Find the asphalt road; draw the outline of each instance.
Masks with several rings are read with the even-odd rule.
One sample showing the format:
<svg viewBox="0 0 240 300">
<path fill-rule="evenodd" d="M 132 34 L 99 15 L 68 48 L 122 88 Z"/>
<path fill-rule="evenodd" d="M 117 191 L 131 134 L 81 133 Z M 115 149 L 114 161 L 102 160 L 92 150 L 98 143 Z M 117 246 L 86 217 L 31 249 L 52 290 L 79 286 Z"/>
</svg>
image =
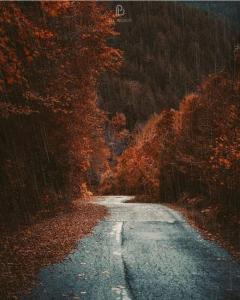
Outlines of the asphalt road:
<svg viewBox="0 0 240 300">
<path fill-rule="evenodd" d="M 24 299 L 67 299 L 108 300 L 117 299 L 128 300 L 132 299 L 147 300 L 153 299 L 170 300 L 206 299 L 211 300 L 235 300 L 240 299 L 240 265 L 236 263 L 226 251 L 212 242 L 206 240 L 195 230 L 190 226 L 180 214 L 164 206 L 156 204 L 136 204 L 124 203 L 129 197 L 108 196 L 100 198 L 99 201 L 110 209 L 111 215 L 101 222 L 95 229 L 93 235 L 87 237 L 80 241 L 75 251 L 67 256 L 63 262 L 44 268 L 39 275 L 40 284 L 34 289 L 30 297 Z"/>
</svg>

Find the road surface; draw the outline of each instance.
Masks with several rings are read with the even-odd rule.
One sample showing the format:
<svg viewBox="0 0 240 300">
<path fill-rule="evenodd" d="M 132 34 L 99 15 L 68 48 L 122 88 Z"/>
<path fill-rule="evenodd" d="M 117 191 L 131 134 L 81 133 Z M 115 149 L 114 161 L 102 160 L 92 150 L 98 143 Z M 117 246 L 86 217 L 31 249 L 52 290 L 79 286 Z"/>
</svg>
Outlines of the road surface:
<svg viewBox="0 0 240 300">
<path fill-rule="evenodd" d="M 124 203 L 129 197 L 108 196 L 99 198 L 100 203 L 107 206 L 111 214 L 96 227 L 93 234 L 81 240 L 73 253 L 69 254 L 63 262 L 44 268 L 39 275 L 40 283 L 26 299 L 58 299 L 109 300 L 115 299 L 124 300 L 136 299 L 143 300 L 157 299 L 162 300 L 186 300 L 191 299 L 196 300 L 200 299 L 217 300 L 235 300 L 240 299 L 240 267 L 225 250 L 221 248 L 214 243 L 206 240 L 194 229 L 190 226 L 180 214 L 162 205 L 154 204 L 142 204 Z"/>
</svg>

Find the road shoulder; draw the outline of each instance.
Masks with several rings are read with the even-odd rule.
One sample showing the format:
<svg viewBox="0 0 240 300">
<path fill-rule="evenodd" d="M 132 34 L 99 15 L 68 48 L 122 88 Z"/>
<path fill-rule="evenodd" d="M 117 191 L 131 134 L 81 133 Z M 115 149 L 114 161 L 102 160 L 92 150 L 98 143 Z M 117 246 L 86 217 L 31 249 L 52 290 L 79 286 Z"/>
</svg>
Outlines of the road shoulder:
<svg viewBox="0 0 240 300">
<path fill-rule="evenodd" d="M 65 256 L 73 250 L 80 239 L 91 232 L 93 228 L 107 213 L 107 209 L 103 206 L 89 202 L 77 201 L 74 206 L 64 211 L 60 211 L 54 216 L 42 220 L 35 224 L 21 227 L 16 232 L 2 232 L 0 240 L 1 244 L 0 251 L 0 299 L 19 299 L 24 294 L 30 291 L 34 284 L 37 274 L 42 267 L 62 261 Z"/>
<path fill-rule="evenodd" d="M 159 199 L 146 195 L 139 195 L 127 202 L 132 203 L 146 203 L 163 204 L 181 213 L 192 226 L 196 229 L 207 239 L 215 242 L 225 248 L 239 263 L 240 259 L 240 220 L 237 220 L 236 216 L 229 216 L 217 217 L 217 212 L 218 208 L 213 206 L 208 205 L 203 203 L 201 207 L 196 206 L 196 201 L 198 204 L 199 197 L 184 199 L 180 198 L 178 201 L 169 203 L 163 203 L 159 202 Z"/>
<path fill-rule="evenodd" d="M 177 203 L 171 203 L 166 205 L 171 208 L 180 212 L 194 228 L 198 230 L 206 239 L 213 241 L 220 245 L 224 248 L 240 263 L 240 246 L 239 237 L 240 233 L 239 231 L 239 227 L 234 228 L 234 229 L 230 226 L 224 227 L 224 225 L 215 221 L 214 219 L 211 219 L 204 209 L 200 210 L 194 207 L 185 207 L 184 205 Z"/>
</svg>

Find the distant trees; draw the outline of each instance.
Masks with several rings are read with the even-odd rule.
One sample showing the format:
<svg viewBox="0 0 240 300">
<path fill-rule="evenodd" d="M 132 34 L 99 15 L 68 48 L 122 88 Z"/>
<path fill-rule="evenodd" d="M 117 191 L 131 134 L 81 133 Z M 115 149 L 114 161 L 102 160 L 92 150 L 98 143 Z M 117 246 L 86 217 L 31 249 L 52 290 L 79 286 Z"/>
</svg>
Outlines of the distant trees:
<svg viewBox="0 0 240 300">
<path fill-rule="evenodd" d="M 114 187 L 119 193 L 123 192 L 133 194 L 141 193 L 153 195 L 157 195 L 160 188 L 160 182 L 159 178 L 163 175 L 160 168 L 160 163 L 164 169 L 165 164 L 171 160 L 173 153 L 169 151 L 173 145 L 172 138 L 174 138 L 173 133 L 173 123 L 172 125 L 175 113 L 174 109 L 169 111 L 163 111 L 160 115 L 156 115 L 151 118 L 143 129 L 138 132 L 134 141 L 123 153 L 117 160 L 117 164 L 114 170 L 115 178 Z"/>
<path fill-rule="evenodd" d="M 160 201 L 168 200 L 173 201 L 183 192 L 200 193 L 208 197 L 211 201 L 216 202 L 221 206 L 239 212 L 240 178 L 240 104 L 239 81 L 238 77 L 233 77 L 226 73 L 219 73 L 208 77 L 194 94 L 188 95 L 181 103 L 178 111 L 170 110 L 164 111 L 152 118 L 135 138 L 133 143 L 119 158 L 116 173 L 115 183 L 119 190 L 128 193 L 134 193 L 152 195 Z"/>
<path fill-rule="evenodd" d="M 102 174 L 100 179 L 98 188 L 98 192 L 103 193 L 112 191 L 113 193 L 117 192 L 114 190 L 113 183 L 114 178 L 113 169 L 113 165 L 115 167 L 118 156 L 121 155 L 128 145 L 131 139 L 131 134 L 126 128 L 126 116 L 122 113 L 117 113 L 111 117 L 109 115 L 108 121 L 105 128 L 105 138 L 108 145 L 110 151 L 108 159 L 108 166 Z"/>
<path fill-rule="evenodd" d="M 108 38 L 115 36 L 113 14 L 101 4 L 90 2 L 42 2 L 28 3 L 2 2 L 0 12 L 0 32 L 1 36 L 0 47 L 0 158 L 0 193 L 1 215 L 2 219 L 8 219 L 10 215 L 29 218 L 32 211 L 46 206 L 50 208 L 62 201 L 69 201 L 74 197 L 87 195 L 95 177 L 99 176 L 106 167 L 109 151 L 105 143 L 104 132 L 106 117 L 103 111 L 98 108 L 96 91 L 99 76 L 107 70 L 115 70 L 121 64 L 121 52 L 107 45 Z"/>
<path fill-rule="evenodd" d="M 126 58 L 131 61 L 121 75 L 104 78 L 101 88 L 103 97 L 111 98 L 111 103 L 104 102 L 102 106 L 110 109 L 110 119 L 98 106 L 97 87 L 105 71 L 115 72 L 122 62 L 122 52 L 109 45 L 109 39 L 117 35 L 114 29 L 114 16 L 103 4 L 91 2 L 4 2 L 0 3 L 0 190 L 1 218 L 7 220 L 11 216 L 29 219 L 33 211 L 46 207 L 53 208 L 59 203 L 67 202 L 76 197 L 90 195 L 92 186 L 101 181 L 103 192 L 145 193 L 162 200 L 176 199 L 183 190 L 205 193 L 211 198 L 239 208 L 239 165 L 240 153 L 239 60 L 237 51 L 233 78 L 227 73 L 219 73 L 208 77 L 195 93 L 189 95 L 181 102 L 179 110 L 165 109 L 158 115 L 154 115 L 142 130 L 138 131 L 131 143 L 128 128 L 133 128 L 138 121 L 145 120 L 151 113 L 176 104 L 177 97 L 190 89 L 215 65 L 227 65 L 231 69 L 232 60 L 226 58 L 235 37 L 227 26 L 217 21 L 219 27 L 225 30 L 223 51 L 219 52 L 223 45 L 214 20 L 193 10 L 167 4 L 157 4 L 162 8 L 163 18 L 157 16 L 154 4 L 149 4 L 149 10 L 145 9 L 147 4 L 139 4 L 143 15 L 147 15 L 150 28 L 145 29 L 142 16 L 138 17 L 132 5 L 131 18 L 141 18 L 131 29 L 128 36 L 136 39 L 134 46 L 124 45 L 130 48 Z M 206 21 L 209 26 L 209 36 L 214 33 L 213 48 L 206 50 L 206 37 L 202 25 Z M 186 49 L 188 36 L 196 38 L 196 32 L 201 38 L 192 44 Z M 162 101 L 172 97 L 174 104 L 166 105 Z M 195 26 L 188 33 L 186 20 Z M 184 16 L 179 17 L 178 9 L 182 10 Z"/>
<path fill-rule="evenodd" d="M 132 21 L 127 23 L 117 22 L 117 28 L 120 33 L 119 39 L 113 43 L 124 51 L 125 61 L 119 73 L 106 75 L 101 82 L 101 94 L 103 98 L 101 105 L 104 109 L 114 114 L 119 111 L 123 112 L 126 116 L 128 129 L 132 130 L 139 123 L 146 122 L 153 113 L 158 113 L 164 109 L 177 108 L 180 101 L 184 96 L 190 93 L 211 73 L 233 69 L 233 46 L 239 38 L 232 25 L 225 19 L 183 3 L 171 2 L 143 1 L 139 2 L 125 2 L 124 7 L 126 12 Z"/>
</svg>

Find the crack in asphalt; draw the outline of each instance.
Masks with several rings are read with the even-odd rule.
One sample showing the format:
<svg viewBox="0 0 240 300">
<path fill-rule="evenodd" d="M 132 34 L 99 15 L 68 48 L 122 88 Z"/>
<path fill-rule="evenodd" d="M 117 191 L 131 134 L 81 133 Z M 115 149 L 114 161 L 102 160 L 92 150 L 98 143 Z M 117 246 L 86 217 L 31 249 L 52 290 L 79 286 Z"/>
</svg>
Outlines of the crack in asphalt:
<svg viewBox="0 0 240 300">
<path fill-rule="evenodd" d="M 68 255 L 67 259 L 60 263 L 46 267 L 40 272 L 39 277 L 40 284 L 34 289 L 27 299 L 32 300 L 48 300 L 53 299 L 62 300 L 66 299 L 65 295 L 72 295 L 69 299 L 102 300 L 175 300 L 183 299 L 188 300 L 231 300 L 240 299 L 240 267 L 225 250 L 214 243 L 204 239 L 180 214 L 162 205 L 140 204 L 130 204 L 126 206 L 123 202 L 130 198 L 109 196 L 100 198 L 102 204 L 109 208 L 110 213 L 94 230 L 93 234 L 81 240 L 74 252 Z"/>
<path fill-rule="evenodd" d="M 126 285 L 126 286 L 128 293 L 128 298 L 129 300 L 133 300 L 134 299 L 133 294 L 133 290 L 130 283 L 130 278 L 129 274 L 130 274 L 127 267 L 126 261 L 124 260 L 124 256 L 122 250 L 124 242 L 124 232 L 125 222 L 122 222 L 121 239 L 121 256 L 123 268 L 124 278 Z M 124 297 L 123 300 L 125 300 Z"/>
<path fill-rule="evenodd" d="M 111 235 L 115 236 L 117 250 L 116 248 L 114 252 L 113 250 L 113 254 L 118 256 L 120 261 L 119 261 L 122 267 L 122 273 L 124 284 L 125 285 L 117 285 L 116 287 L 112 288 L 112 290 L 119 294 L 120 294 L 121 300 L 133 300 L 131 288 L 129 282 L 129 277 L 127 268 L 126 263 L 123 256 L 124 233 L 124 226 L 125 222 L 124 221 L 118 222 L 112 223 L 112 228 Z"/>
<path fill-rule="evenodd" d="M 125 280 L 128 293 L 128 298 L 126 299 L 127 298 L 122 298 L 122 300 L 128 299 L 130 300 L 134 300 L 135 298 L 133 292 L 133 290 L 130 283 L 130 274 L 129 276 L 130 272 L 129 271 L 126 263 L 123 256 L 122 257 L 122 261 L 123 265 L 124 275 Z"/>
</svg>

